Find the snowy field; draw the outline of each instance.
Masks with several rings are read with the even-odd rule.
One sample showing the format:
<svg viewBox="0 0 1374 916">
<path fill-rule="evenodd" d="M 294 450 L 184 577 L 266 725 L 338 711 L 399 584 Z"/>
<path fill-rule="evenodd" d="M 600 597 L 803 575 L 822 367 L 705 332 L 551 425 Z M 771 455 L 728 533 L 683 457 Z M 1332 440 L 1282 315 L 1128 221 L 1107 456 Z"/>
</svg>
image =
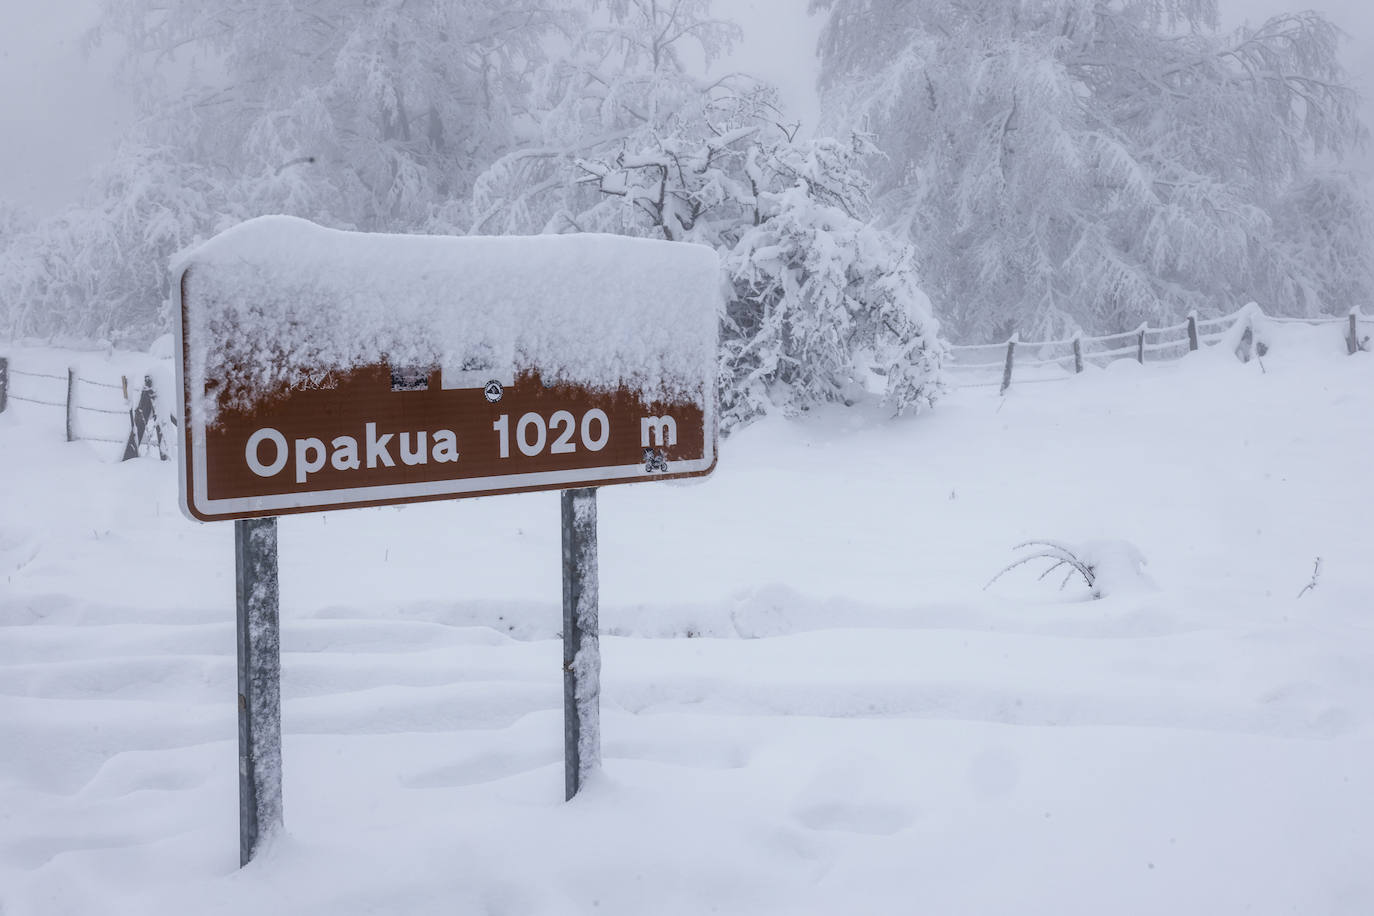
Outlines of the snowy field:
<svg viewBox="0 0 1374 916">
<path fill-rule="evenodd" d="M 883 914 L 1365 914 L 1374 903 L 1374 355 L 1345 356 L 1337 328 L 1284 327 L 1262 368 L 1211 351 L 1145 368 L 1127 360 L 1061 383 L 955 392 L 932 413 L 896 422 L 851 411 L 757 424 L 723 443 L 718 473 L 703 482 L 612 488 L 601 492 L 604 770 L 572 804 L 562 803 L 558 499 L 545 493 L 281 520 L 286 832 L 244 871 L 238 869 L 232 525 L 194 525 L 179 514 L 172 464 L 114 461 L 117 445 L 62 441 L 62 410 L 13 403 L 0 424 L 0 914 L 67 914 Z M 1100 601 L 1029 564 L 983 587 L 1032 538 L 1129 541 L 1149 560 L 1142 580 L 1119 577 Z M 14 365 L 62 370 L 70 354 L 10 348 Z M 104 378 L 143 363 L 85 355 L 83 367 Z"/>
</svg>

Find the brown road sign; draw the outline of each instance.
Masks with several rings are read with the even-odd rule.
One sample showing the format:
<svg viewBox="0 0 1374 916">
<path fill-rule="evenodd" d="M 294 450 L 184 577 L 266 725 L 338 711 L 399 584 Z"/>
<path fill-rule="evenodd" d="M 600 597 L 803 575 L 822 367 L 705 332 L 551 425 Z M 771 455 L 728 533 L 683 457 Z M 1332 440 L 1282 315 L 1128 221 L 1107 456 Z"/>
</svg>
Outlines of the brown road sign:
<svg viewBox="0 0 1374 916">
<path fill-rule="evenodd" d="M 444 368 L 367 365 L 323 372 L 256 391 L 251 399 L 229 396 L 227 379 L 198 376 L 192 370 L 197 347 L 214 349 L 213 322 L 193 319 L 197 284 L 186 279 L 203 268 L 194 263 L 181 275 L 180 402 L 182 500 L 184 511 L 195 520 L 213 521 L 539 490 L 564 489 L 707 475 L 715 467 L 716 451 L 714 399 L 646 400 L 638 391 L 543 383 L 536 367 L 514 368 L 508 378 L 485 378 L 481 371 L 445 372 Z"/>
</svg>

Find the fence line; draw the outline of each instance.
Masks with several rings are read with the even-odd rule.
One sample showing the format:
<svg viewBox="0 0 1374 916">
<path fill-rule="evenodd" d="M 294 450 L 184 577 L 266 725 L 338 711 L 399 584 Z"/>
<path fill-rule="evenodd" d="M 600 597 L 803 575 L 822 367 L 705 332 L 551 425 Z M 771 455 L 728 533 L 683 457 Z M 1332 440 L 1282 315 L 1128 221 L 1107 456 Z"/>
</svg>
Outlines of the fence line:
<svg viewBox="0 0 1374 916">
<path fill-rule="evenodd" d="M 952 389 L 998 387 L 1004 394 L 1013 381 L 1017 349 L 1043 349 L 1049 347 L 1067 347 L 1070 351 L 1058 356 L 1021 359 L 1022 368 L 1040 368 L 1072 362 L 1074 375 L 1083 372 L 1086 360 L 1108 360 L 1133 354 L 1143 364 L 1146 354 L 1186 348 L 1190 352 L 1225 341 L 1239 321 L 1248 322 L 1241 342 L 1243 359 L 1248 360 L 1251 349 L 1263 356 L 1263 345 L 1254 343 L 1255 318 L 1276 323 L 1318 325 L 1348 323 L 1346 342 L 1349 355 L 1369 348 L 1371 335 L 1361 336 L 1361 322 L 1374 324 L 1374 318 L 1353 307 L 1347 317 L 1324 316 L 1305 318 L 1266 315 L 1253 302 L 1229 315 L 1200 320 L 1194 311 L 1181 323 L 1156 329 L 1144 324 L 1134 330 L 1099 336 L 1075 335 L 1066 339 L 1025 342 L 1016 334 L 1002 344 L 949 345 L 951 353 L 1006 350 L 1003 360 L 975 363 L 951 362 L 947 368 L 958 373 L 1002 369 L 1002 380 L 951 384 Z M 168 458 L 155 411 L 155 397 L 151 377 L 146 375 L 136 406 L 129 406 L 127 375 L 118 384 L 78 376 L 75 368 L 69 368 L 67 376 L 12 368 L 9 358 L 0 355 L 0 414 L 6 410 L 8 399 L 43 406 L 66 407 L 68 442 L 78 438 L 115 443 L 125 441 L 93 436 L 78 436 L 76 418 L 78 411 L 108 415 L 128 415 L 131 423 L 123 460 L 138 456 L 147 444 L 151 433 L 163 460 Z M 16 394 L 10 390 L 12 377 L 40 378 L 67 382 L 66 401 L 53 401 Z M 127 405 L 120 410 L 77 404 L 77 383 L 122 391 Z M 1085 350 L 1084 345 L 1134 338 L 1135 344 L 1102 350 Z M 1069 375 L 1018 379 L 1019 384 L 1034 384 L 1068 380 Z M 1185 331 L 1185 338 L 1147 342 L 1149 335 L 1155 337 Z M 1218 327 L 1217 331 L 1200 332 L 1203 327 Z"/>
<path fill-rule="evenodd" d="M 954 374 L 1002 369 L 1001 393 L 1005 393 L 1012 383 L 1016 368 L 1039 368 L 1072 364 L 1074 375 L 1082 372 L 1086 361 L 1103 361 L 1132 355 L 1142 364 L 1150 354 L 1193 352 L 1204 346 L 1213 346 L 1229 337 L 1239 322 L 1246 322 L 1240 344 L 1242 358 L 1248 360 L 1252 351 L 1264 355 L 1264 345 L 1255 341 L 1256 322 L 1260 320 L 1314 326 L 1348 323 L 1346 338 L 1347 352 L 1352 354 L 1369 348 L 1370 335 L 1362 336 L 1361 323 L 1374 324 L 1374 316 L 1364 315 L 1355 307 L 1345 317 L 1321 316 L 1310 318 L 1267 316 L 1254 302 L 1228 315 L 1201 320 L 1194 311 L 1183 322 L 1158 328 L 1144 324 L 1133 330 L 1098 336 L 1084 336 L 1080 333 L 1066 339 L 1025 342 L 1016 333 L 1004 343 L 952 345 L 948 348 L 956 357 L 946 367 Z M 1003 351 L 1004 356 L 996 361 L 958 362 L 956 354 Z M 1061 348 L 1061 355 L 1045 356 L 1040 351 L 1029 358 L 1018 358 L 1018 351 Z M 952 383 L 953 388 L 996 387 L 995 381 Z M 1017 379 L 1018 384 L 1067 380 L 1068 375 L 1054 377 Z M 1091 345 L 1132 339 L 1132 344 L 1092 350 Z"/>
<path fill-rule="evenodd" d="M 162 461 L 168 459 L 160 428 L 156 421 L 155 403 L 156 399 L 150 375 L 145 375 L 136 405 L 130 403 L 128 377 L 123 375 L 118 383 L 80 377 L 75 368 L 69 368 L 65 376 L 52 373 L 30 371 L 11 367 L 9 357 L 0 356 L 0 414 L 7 410 L 9 400 L 43 406 L 65 408 L 67 441 L 79 439 L 126 445 L 122 461 L 138 457 L 151 442 L 155 443 Z M 77 422 L 78 412 L 128 417 L 129 431 L 127 439 L 80 434 Z M 12 391 L 12 379 L 17 377 L 66 381 L 66 397 L 64 402 L 18 394 Z M 80 404 L 77 397 L 78 384 L 122 392 L 125 405 L 118 409 Z"/>
<path fill-rule="evenodd" d="M 47 401 L 19 396 L 12 393 L 8 395 L 8 399 L 42 405 L 58 407 L 65 407 L 65 402 Z"/>
<path fill-rule="evenodd" d="M 1299 323 L 1312 325 L 1319 324 L 1344 323 L 1348 321 L 1346 317 L 1333 316 L 1303 317 L 1279 316 L 1265 316 L 1271 321 L 1279 323 Z M 1356 312 L 1357 320 L 1367 320 L 1365 316 L 1361 316 Z"/>
<path fill-rule="evenodd" d="M 117 384 L 81 378 L 76 380 L 81 383 L 97 387 L 107 388 L 117 390 L 127 390 L 127 379 L 121 384 Z"/>
<path fill-rule="evenodd" d="M 60 381 L 66 381 L 68 376 L 59 375 L 48 373 L 31 372 L 15 369 L 10 369 L 10 375 L 52 379 Z"/>
</svg>

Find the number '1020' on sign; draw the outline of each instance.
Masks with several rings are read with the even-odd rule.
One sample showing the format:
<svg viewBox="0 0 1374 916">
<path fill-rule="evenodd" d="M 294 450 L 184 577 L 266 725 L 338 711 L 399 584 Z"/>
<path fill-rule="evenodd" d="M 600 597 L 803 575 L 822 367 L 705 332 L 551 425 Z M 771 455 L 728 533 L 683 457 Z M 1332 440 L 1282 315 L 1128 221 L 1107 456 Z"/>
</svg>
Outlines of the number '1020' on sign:
<svg viewBox="0 0 1374 916">
<path fill-rule="evenodd" d="M 527 457 L 534 457 L 543 453 L 547 444 L 550 453 L 559 455 L 575 453 L 579 447 L 595 452 L 603 450 L 610 439 L 610 421 L 605 411 L 599 408 L 592 408 L 581 415 L 580 423 L 569 410 L 556 410 L 547 421 L 537 412 L 528 412 L 521 416 L 515 426 L 515 439 L 519 452 Z M 499 434 L 499 458 L 510 458 L 511 423 L 509 414 L 501 414 L 493 424 L 493 430 Z M 575 432 L 580 434 L 578 440 L 573 439 Z"/>
</svg>

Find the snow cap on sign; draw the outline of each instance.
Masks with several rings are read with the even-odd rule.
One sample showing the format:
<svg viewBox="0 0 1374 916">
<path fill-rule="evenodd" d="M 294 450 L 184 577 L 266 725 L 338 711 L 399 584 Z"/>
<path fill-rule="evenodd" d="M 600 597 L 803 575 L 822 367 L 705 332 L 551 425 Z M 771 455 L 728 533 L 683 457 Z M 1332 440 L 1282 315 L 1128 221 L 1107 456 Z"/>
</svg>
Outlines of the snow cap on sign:
<svg viewBox="0 0 1374 916">
<path fill-rule="evenodd" d="M 204 391 L 207 380 L 221 380 L 218 401 L 248 406 L 260 394 L 298 384 L 322 372 L 368 365 L 431 367 L 499 378 L 534 369 L 549 383 L 577 384 L 596 389 L 628 388 L 649 399 L 705 401 L 714 380 L 721 278 L 715 252 L 706 246 L 596 234 L 520 237 L 461 237 L 357 233 L 324 228 L 297 217 L 269 216 L 246 221 L 181 254 L 173 264 L 174 278 L 184 278 L 192 391 Z"/>
</svg>

